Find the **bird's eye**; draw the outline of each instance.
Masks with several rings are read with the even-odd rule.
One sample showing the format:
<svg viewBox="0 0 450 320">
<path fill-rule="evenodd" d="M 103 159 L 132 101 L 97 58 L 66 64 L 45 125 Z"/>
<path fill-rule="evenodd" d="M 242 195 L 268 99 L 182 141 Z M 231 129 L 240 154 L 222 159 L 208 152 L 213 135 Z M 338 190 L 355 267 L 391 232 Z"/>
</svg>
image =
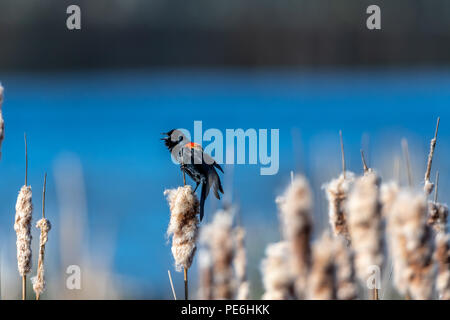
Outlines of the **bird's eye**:
<svg viewBox="0 0 450 320">
<path fill-rule="evenodd" d="M 183 137 L 181 136 L 179 136 L 178 140 L 180 143 L 183 139 Z"/>
</svg>

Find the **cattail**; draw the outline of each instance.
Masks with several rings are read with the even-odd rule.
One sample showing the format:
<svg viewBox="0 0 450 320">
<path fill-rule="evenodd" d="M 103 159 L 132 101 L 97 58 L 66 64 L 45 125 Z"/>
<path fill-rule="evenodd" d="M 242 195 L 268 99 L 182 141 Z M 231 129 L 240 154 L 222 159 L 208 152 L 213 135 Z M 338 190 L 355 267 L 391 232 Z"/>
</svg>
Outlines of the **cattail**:
<svg viewBox="0 0 450 320">
<path fill-rule="evenodd" d="M 436 235 L 436 242 L 435 259 L 437 263 L 437 269 L 436 288 L 439 295 L 439 299 L 444 300 L 450 300 L 450 252 L 449 235 L 441 232 Z"/>
<path fill-rule="evenodd" d="M 234 245 L 232 231 L 233 214 L 228 210 L 220 210 L 215 215 L 212 222 L 202 230 L 201 237 L 202 243 L 206 243 L 210 249 L 212 259 L 214 279 L 213 295 L 214 299 L 234 299 L 235 286 L 233 276 L 233 271 Z"/>
<path fill-rule="evenodd" d="M 410 295 L 414 299 L 430 299 L 432 294 L 432 256 L 431 231 L 426 222 L 426 218 L 427 206 L 425 196 L 420 194 L 415 194 L 410 191 L 401 191 L 398 195 L 388 219 L 388 228 L 390 235 L 390 248 L 393 259 L 394 273 L 394 282 L 400 293 Z"/>
<path fill-rule="evenodd" d="M 16 211 L 14 229 L 16 231 L 17 239 L 16 243 L 17 247 L 17 252 L 18 270 L 21 276 L 24 277 L 31 271 L 32 262 L 31 239 L 32 241 L 31 231 L 32 211 L 33 211 L 31 186 L 24 185 L 20 190 L 16 204 Z"/>
<path fill-rule="evenodd" d="M 352 246 L 355 252 L 355 266 L 356 272 L 360 280 L 365 283 L 367 279 L 371 274 L 371 266 L 377 265 L 380 268 L 383 261 L 382 246 L 381 212 L 380 211 L 381 207 L 379 199 L 379 186 L 380 180 L 377 174 L 373 171 L 369 171 L 361 177 L 357 179 L 349 196 L 348 204 L 347 208 L 348 212 L 348 225 L 350 234 L 352 241 Z"/>
<path fill-rule="evenodd" d="M 45 290 L 44 267 L 44 260 L 45 246 L 48 240 L 48 234 L 51 228 L 50 220 L 43 218 L 37 222 L 36 227 L 40 229 L 40 234 L 39 255 L 37 275 L 31 279 L 33 284 L 33 289 L 35 292 L 38 300 L 41 293 Z"/>
<path fill-rule="evenodd" d="M 293 288 L 293 278 L 291 272 L 290 256 L 291 252 L 289 243 L 285 241 L 271 244 L 268 245 L 266 249 L 266 257 L 261 264 L 261 270 L 265 292 L 261 298 L 265 300 L 287 300 L 292 298 Z"/>
<path fill-rule="evenodd" d="M 391 211 L 397 195 L 400 189 L 397 183 L 392 181 L 392 182 L 385 183 L 381 184 L 380 191 L 381 212 L 383 217 L 385 218 L 389 215 Z"/>
<path fill-rule="evenodd" d="M 241 227 L 237 227 L 234 231 L 236 243 L 236 249 L 234 257 L 234 268 L 237 280 L 237 293 L 236 298 L 239 300 L 247 300 L 249 297 L 249 284 L 247 278 L 247 274 L 246 270 L 247 266 L 246 256 L 245 241 L 244 243 L 245 235 L 245 230 Z"/>
<path fill-rule="evenodd" d="M 308 279 L 309 280 L 308 287 L 308 298 L 314 300 L 331 300 L 336 299 L 336 270 L 334 262 L 333 247 L 333 241 L 328 233 L 326 231 L 319 240 L 313 245 L 312 262 L 312 267 Z"/>
<path fill-rule="evenodd" d="M 436 145 L 440 119 L 438 116 L 436 127 L 434 138 L 431 140 L 430 145 L 430 149 L 427 161 L 427 166 L 425 174 L 425 179 L 424 190 L 426 194 L 427 195 L 431 194 L 434 188 L 434 184 L 430 181 L 431 169 L 433 157 Z"/>
<path fill-rule="evenodd" d="M 283 228 L 283 233 L 284 239 L 288 241 L 290 245 L 292 266 L 293 273 L 296 279 L 295 284 L 297 297 L 300 298 L 305 295 L 306 285 L 306 281 L 310 266 L 311 260 L 311 255 L 310 240 L 312 229 L 311 213 L 312 207 L 312 198 L 309 185 L 306 179 L 300 176 L 295 178 L 282 197 L 277 199 L 280 212 L 280 216 Z"/>
<path fill-rule="evenodd" d="M 199 278 L 200 282 L 199 287 L 198 298 L 202 300 L 209 300 L 213 299 L 213 281 L 212 258 L 209 250 L 205 249 L 200 249 L 198 255 Z"/>
<path fill-rule="evenodd" d="M 340 238 L 336 238 L 334 241 L 334 245 L 333 249 L 334 253 L 334 258 L 336 269 L 336 289 L 337 299 L 342 300 L 352 300 L 357 298 L 357 287 L 355 282 L 354 259 L 353 254 L 349 247 L 344 239 Z"/>
<path fill-rule="evenodd" d="M 329 204 L 329 219 L 334 235 L 344 237 L 350 243 L 350 235 L 348 231 L 347 219 L 346 206 L 346 202 L 350 188 L 354 180 L 354 174 L 351 172 L 346 172 L 346 174 L 342 173 L 337 179 L 334 179 L 324 186 Z"/>
<path fill-rule="evenodd" d="M 437 233 L 446 233 L 447 223 L 448 211 L 449 213 L 448 207 L 444 204 L 439 203 L 430 201 L 429 203 L 428 201 L 428 208 L 429 210 L 427 224 L 433 228 Z"/>
<path fill-rule="evenodd" d="M 196 241 L 198 234 L 198 220 L 197 215 L 199 211 L 199 203 L 198 199 L 193 191 L 191 186 L 186 186 L 164 191 L 164 195 L 166 195 L 169 203 L 171 214 L 167 235 L 172 237 L 172 254 L 175 260 L 175 266 L 177 271 L 181 271 L 181 268 L 189 269 L 193 261 L 196 249 Z"/>
<path fill-rule="evenodd" d="M 0 83 L 0 160 L 1 158 L 1 151 L 2 143 L 4 139 L 4 122 L 2 114 L 2 106 L 4 98 L 3 91 L 4 93 L 4 89 Z"/>
</svg>

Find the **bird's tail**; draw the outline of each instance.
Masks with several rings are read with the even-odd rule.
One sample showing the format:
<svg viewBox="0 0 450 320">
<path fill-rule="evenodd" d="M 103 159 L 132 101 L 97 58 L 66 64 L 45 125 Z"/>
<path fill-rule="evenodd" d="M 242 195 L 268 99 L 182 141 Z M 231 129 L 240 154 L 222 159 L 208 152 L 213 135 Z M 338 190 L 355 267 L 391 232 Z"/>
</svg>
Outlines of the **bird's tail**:
<svg viewBox="0 0 450 320">
<path fill-rule="evenodd" d="M 202 221 L 204 214 L 204 208 L 205 200 L 207 196 L 207 194 L 209 187 L 207 184 L 208 183 L 202 183 L 201 195 L 200 204 L 200 221 Z"/>
</svg>

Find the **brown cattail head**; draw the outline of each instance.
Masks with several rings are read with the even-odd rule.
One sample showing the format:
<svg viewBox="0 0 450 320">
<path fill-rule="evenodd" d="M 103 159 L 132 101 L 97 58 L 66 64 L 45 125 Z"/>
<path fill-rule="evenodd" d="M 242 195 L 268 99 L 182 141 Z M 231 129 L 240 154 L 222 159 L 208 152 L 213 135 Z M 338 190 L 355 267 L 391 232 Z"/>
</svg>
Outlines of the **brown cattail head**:
<svg viewBox="0 0 450 320">
<path fill-rule="evenodd" d="M 235 285 L 233 275 L 233 270 L 234 246 L 232 225 L 233 221 L 233 212 L 230 210 L 219 210 L 214 216 L 212 223 L 204 227 L 202 230 L 200 239 L 202 243 L 209 248 L 212 259 L 213 279 L 214 277 L 213 296 L 214 299 L 234 299 Z"/>
<path fill-rule="evenodd" d="M 445 204 L 437 203 L 429 201 L 428 204 L 429 213 L 428 214 L 427 224 L 433 228 L 436 232 L 441 233 L 439 232 L 446 233 L 448 212 L 449 212 L 448 208 Z"/>
<path fill-rule="evenodd" d="M 285 241 L 281 242 L 269 244 L 266 249 L 266 256 L 261 265 L 261 270 L 265 292 L 261 298 L 265 300 L 286 300 L 292 298 L 293 288 L 293 277 L 291 271 L 290 256 L 291 252 L 289 243 Z"/>
<path fill-rule="evenodd" d="M 277 201 L 279 207 L 281 220 L 283 227 L 283 238 L 289 242 L 292 258 L 292 269 L 296 279 L 296 292 L 299 298 L 304 296 L 306 288 L 306 281 L 310 266 L 311 260 L 311 255 L 310 240 L 312 229 L 311 213 L 312 207 L 312 198 L 310 188 L 308 182 L 304 177 L 299 176 L 295 178 L 282 197 L 278 198 Z"/>
<path fill-rule="evenodd" d="M 421 194 L 416 194 L 409 190 L 399 192 L 388 219 L 388 230 L 390 234 L 390 248 L 393 259 L 394 271 L 394 282 L 398 290 L 403 294 L 410 294 L 413 299 L 430 299 L 432 294 L 432 254 L 431 231 L 426 222 L 427 205 L 425 195 Z"/>
<path fill-rule="evenodd" d="M 235 246 L 236 248 L 234 258 L 234 267 L 237 283 L 237 293 L 236 298 L 239 300 L 247 300 L 249 297 L 249 284 L 247 280 L 247 276 L 246 267 L 247 269 L 246 251 L 244 239 L 245 239 L 245 232 L 244 228 L 240 227 L 236 227 L 234 231 L 235 241 Z"/>
<path fill-rule="evenodd" d="M 44 260 L 45 246 L 48 240 L 48 234 L 51 228 L 50 220 L 43 218 L 37 222 L 36 227 L 40 229 L 40 245 L 38 265 L 37 275 L 31 279 L 33 285 L 33 289 L 38 297 L 40 296 L 45 289 L 44 266 Z"/>
<path fill-rule="evenodd" d="M 355 280 L 354 262 L 354 258 L 353 253 L 350 249 L 345 240 L 341 238 L 336 238 L 334 241 L 334 258 L 336 269 L 336 279 L 337 299 L 342 300 L 352 300 L 357 298 L 357 288 Z"/>
<path fill-rule="evenodd" d="M 0 83 L 0 160 L 1 158 L 1 151 L 2 143 L 4 139 L 4 122 L 2 114 L 2 107 L 4 98 L 3 91 L 4 93 L 4 89 Z"/>
<path fill-rule="evenodd" d="M 333 241 L 330 235 L 326 231 L 322 236 L 313 246 L 313 262 L 310 274 L 309 273 L 308 294 L 308 298 L 314 300 L 331 300 L 336 299 L 336 271 L 334 262 L 333 245 Z"/>
<path fill-rule="evenodd" d="M 31 226 L 33 206 L 32 205 L 32 194 L 31 187 L 23 185 L 20 190 L 16 204 L 16 211 L 14 229 L 16 231 L 17 239 L 16 243 L 17 249 L 18 270 L 21 276 L 24 276 L 30 272 L 32 264 L 31 257 L 32 259 L 31 242 L 32 238 L 31 233 Z"/>
<path fill-rule="evenodd" d="M 354 174 L 351 172 L 346 172 L 346 175 L 342 174 L 336 179 L 331 180 L 328 184 L 324 185 L 324 186 L 329 204 L 329 219 L 334 235 L 343 237 L 350 242 L 350 235 L 348 231 L 346 207 L 346 203 L 349 191 L 354 180 Z"/>
<path fill-rule="evenodd" d="M 172 254 L 175 260 L 175 266 L 177 271 L 181 271 L 181 268 L 189 269 L 193 261 L 196 249 L 196 242 L 198 234 L 198 220 L 197 215 L 199 211 L 199 203 L 198 199 L 193 191 L 191 186 L 186 186 L 164 191 L 164 195 L 166 195 L 169 203 L 171 214 L 167 235 L 172 237 Z"/>
<path fill-rule="evenodd" d="M 381 207 L 379 199 L 379 186 L 380 180 L 377 174 L 372 170 L 356 180 L 354 187 L 350 193 L 347 207 L 348 213 L 348 225 L 350 234 L 352 241 L 352 246 L 355 252 L 355 264 L 356 272 L 360 280 L 364 283 L 371 274 L 371 267 L 375 265 L 380 268 L 383 261 L 382 244 L 383 246 L 382 235 L 381 212 Z"/>
<path fill-rule="evenodd" d="M 435 259 L 437 263 L 437 269 L 436 288 L 439 295 L 439 299 L 444 300 L 450 300 L 450 252 L 449 235 L 441 232 L 436 235 L 436 242 Z"/>
</svg>

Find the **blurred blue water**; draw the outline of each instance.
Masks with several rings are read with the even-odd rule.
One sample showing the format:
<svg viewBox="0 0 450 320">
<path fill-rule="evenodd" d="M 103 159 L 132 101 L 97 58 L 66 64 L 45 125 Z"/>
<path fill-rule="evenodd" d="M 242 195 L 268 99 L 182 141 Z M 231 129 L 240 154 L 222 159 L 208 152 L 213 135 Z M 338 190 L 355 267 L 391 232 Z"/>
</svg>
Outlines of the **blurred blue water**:
<svg viewBox="0 0 450 320">
<path fill-rule="evenodd" d="M 259 165 L 225 166 L 224 189 L 241 208 L 241 218 L 244 226 L 251 227 L 260 224 L 270 229 L 266 235 L 256 234 L 265 242 L 277 236 L 275 199 L 288 181 L 290 170 L 302 171 L 312 178 L 313 189 L 321 200 L 322 174 L 337 175 L 340 169 L 338 130 L 343 128 L 349 169 L 360 171 L 359 151 L 363 135 L 370 137 L 369 158 L 374 165 L 382 163 L 382 151 L 398 152 L 400 137 L 409 138 L 412 153 L 426 154 L 438 114 L 443 118 L 435 163 L 441 173 L 441 192 L 443 199 L 448 189 L 449 167 L 445 160 L 450 153 L 450 126 L 446 124 L 450 116 L 450 70 L 400 70 L 314 71 L 258 70 L 254 71 L 199 70 L 143 72 L 127 72 L 31 74 L 8 74 L 0 76 L 6 95 L 3 111 L 6 125 L 6 138 L 3 145 L 0 166 L 0 221 L 4 239 L 13 239 L 14 233 L 12 226 L 16 194 L 23 182 L 23 132 L 27 132 L 29 147 L 29 183 L 40 191 L 44 169 L 49 172 L 48 216 L 57 220 L 58 212 L 52 174 L 53 162 L 62 154 L 69 152 L 78 155 L 83 166 L 88 205 L 89 245 L 94 250 L 104 231 L 110 229 L 117 233 L 114 239 L 116 250 L 113 263 L 116 272 L 138 280 L 150 290 L 161 290 L 168 294 L 166 273 L 172 262 L 165 236 L 169 213 L 163 194 L 164 189 L 181 184 L 181 174 L 159 139 L 161 132 L 180 127 L 193 130 L 193 120 L 203 120 L 203 129 L 250 128 L 280 128 L 280 172 L 274 176 L 259 176 Z M 209 198 L 206 208 L 206 221 L 221 203 Z M 319 204 L 316 211 L 323 215 L 324 206 Z M 35 205 L 40 206 L 40 196 L 35 194 Z M 420 168 L 425 164 L 424 159 L 415 164 Z"/>
</svg>

